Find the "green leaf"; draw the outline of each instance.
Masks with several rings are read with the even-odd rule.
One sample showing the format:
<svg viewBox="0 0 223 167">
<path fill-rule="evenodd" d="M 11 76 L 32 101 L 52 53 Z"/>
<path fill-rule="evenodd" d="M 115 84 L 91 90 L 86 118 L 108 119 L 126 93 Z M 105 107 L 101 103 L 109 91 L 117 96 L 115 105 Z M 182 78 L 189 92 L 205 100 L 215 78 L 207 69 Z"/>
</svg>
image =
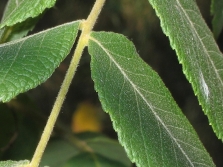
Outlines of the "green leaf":
<svg viewBox="0 0 223 167">
<path fill-rule="evenodd" d="M 122 166 L 129 167 L 131 166 L 131 163 L 129 159 L 128 159 L 124 150 L 118 142 L 118 141 L 110 139 L 99 134 L 86 132 L 87 133 L 83 133 L 75 135 L 75 140 L 72 140 L 72 137 L 69 137 L 69 141 L 62 139 L 57 138 L 50 141 L 45 151 L 41 162 L 41 166 L 47 165 L 55 167 L 60 167 L 66 164 L 70 164 L 70 162 L 66 163 L 70 159 L 72 159 L 78 155 L 83 153 L 83 146 L 82 146 L 77 145 L 81 143 L 83 144 L 91 150 L 92 150 L 92 154 L 91 156 L 95 157 L 97 159 L 101 157 L 103 157 L 108 161 L 114 162 L 118 164 L 122 164 Z M 81 142 L 76 142 L 78 140 Z M 71 164 L 73 163 L 72 161 Z"/>
<path fill-rule="evenodd" d="M 32 30 L 39 19 L 41 17 L 36 17 L 34 18 L 29 18 L 24 20 L 20 23 L 0 29 L 0 43 L 2 43 L 10 41 L 24 37 L 28 32 Z M 16 3 L 19 4 L 21 0 L 9 0 L 5 8 L 4 14 L 1 22 L 11 15 L 14 12 Z"/>
<path fill-rule="evenodd" d="M 84 132 L 86 133 L 83 133 L 77 134 L 77 137 L 81 140 L 85 141 L 88 146 L 93 150 L 93 152 L 98 154 L 104 157 L 113 161 L 120 162 L 120 163 L 125 165 L 126 166 L 131 166 L 132 164 L 126 154 L 123 148 L 118 142 L 117 140 L 114 140 L 96 133 Z"/>
<path fill-rule="evenodd" d="M 56 0 L 15 0 L 9 0 L 5 9 L 2 20 L 0 25 L 0 29 L 1 28 L 5 26 L 11 26 L 15 24 L 23 21 L 30 17 L 33 18 L 39 15 L 47 8 L 51 8 L 55 4 Z"/>
<path fill-rule="evenodd" d="M 47 146 L 46 150 L 44 152 L 43 158 L 42 158 L 40 166 L 49 165 L 47 166 L 56 167 L 62 167 L 65 163 L 66 162 L 74 156 L 75 156 L 80 152 L 77 148 L 76 146 L 71 143 L 66 141 L 67 140 L 59 139 L 53 139 L 52 141 L 51 139 Z"/>
<path fill-rule="evenodd" d="M 223 4 L 222 0 L 212 0 L 211 9 L 211 14 L 214 16 L 212 22 L 213 29 L 213 33 L 215 38 L 219 38 L 218 37 L 220 34 L 222 30 L 223 26 Z"/>
<path fill-rule="evenodd" d="M 204 21 L 194 0 L 169 0 L 164 2 L 163 0 L 150 0 L 150 2 L 155 9 L 157 14 L 161 21 L 161 25 L 165 34 L 169 37 L 172 48 L 175 49 L 178 56 L 179 61 L 183 66 L 183 71 L 189 81 L 192 85 L 193 89 L 195 93 L 198 97 L 199 103 L 201 104 L 205 114 L 208 116 L 209 121 L 213 128 L 218 138 L 223 139 L 223 70 L 223 56 L 214 40 L 213 36 L 211 32 Z"/>
<path fill-rule="evenodd" d="M 33 30 L 33 29 L 35 26 L 39 19 L 39 17 L 35 17 L 37 18 L 30 18 L 21 23 L 18 23 L 10 27 L 5 27 L 1 29 L 0 30 L 0 43 L 2 43 L 11 41 L 22 38 L 23 37 L 27 35 L 29 31 Z"/>
<path fill-rule="evenodd" d="M 66 57 L 70 50 L 75 40 L 79 27 L 80 21 L 69 23 L 56 27 L 28 37 L 15 41 L 0 45 L 0 101 L 6 102 L 13 98 L 20 93 L 28 90 L 35 87 L 48 79 L 52 74 L 54 70 L 58 67 L 62 60 Z"/>
<path fill-rule="evenodd" d="M 7 161 L 0 161 L 0 167 L 20 167 L 24 165 L 28 165 L 29 163 L 29 161 L 28 160 L 14 161 L 9 160 Z"/>
<path fill-rule="evenodd" d="M 75 167 L 73 166 L 82 167 L 126 167 L 126 166 L 117 161 L 113 161 L 102 156 L 94 153 L 81 153 L 74 157 L 69 160 L 63 167 Z"/>
<path fill-rule="evenodd" d="M 100 155 L 106 158 L 111 160 L 112 161 L 119 162 L 119 163 L 124 165 L 128 167 L 132 166 L 131 165 L 131 163 L 126 154 L 123 148 L 118 142 L 118 141 L 113 140 L 105 137 L 98 137 L 94 138 L 89 140 L 89 138 L 86 142 L 92 150 L 99 155 Z"/>
<path fill-rule="evenodd" d="M 98 32 L 100 33 L 92 32 L 89 43 L 89 52 L 92 57 L 91 63 L 92 77 L 95 83 L 95 88 L 99 95 L 99 98 L 105 111 L 108 112 L 113 122 L 114 128 L 118 132 L 119 140 L 124 147 L 131 160 L 139 167 L 152 166 L 156 167 L 160 166 L 167 167 L 174 166 L 178 167 L 201 166 L 214 166 L 213 162 L 199 140 L 194 130 L 173 99 L 171 95 L 158 75 L 139 57 L 133 44 L 123 36 L 114 33 Z"/>
</svg>

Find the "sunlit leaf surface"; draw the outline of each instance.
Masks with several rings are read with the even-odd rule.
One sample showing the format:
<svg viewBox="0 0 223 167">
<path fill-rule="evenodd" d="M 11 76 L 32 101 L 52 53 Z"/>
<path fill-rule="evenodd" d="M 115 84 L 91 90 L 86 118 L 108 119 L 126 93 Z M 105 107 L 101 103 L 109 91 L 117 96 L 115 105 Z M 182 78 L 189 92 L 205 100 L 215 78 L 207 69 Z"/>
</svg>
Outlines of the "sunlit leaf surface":
<svg viewBox="0 0 223 167">
<path fill-rule="evenodd" d="M 211 159 L 199 140 L 194 130 L 190 124 L 176 104 L 169 92 L 158 75 L 139 57 L 133 44 L 123 36 L 114 33 L 98 32 L 100 33 L 92 32 L 89 44 L 89 52 L 92 57 L 91 63 L 92 77 L 95 83 L 95 88 L 99 95 L 99 98 L 105 111 L 108 112 L 113 122 L 114 127 L 118 134 L 120 142 L 125 148 L 131 160 L 136 163 L 138 167 L 169 167 L 173 166 L 178 167 L 187 167 L 191 166 L 202 167 L 209 167 L 214 166 Z"/>
<path fill-rule="evenodd" d="M 22 39 L 8 43 L 0 45 L 0 101 L 4 102 L 8 101 L 20 93 L 28 90 L 35 87 L 45 81 L 51 76 L 53 72 L 59 65 L 64 58 L 68 55 L 76 37 L 79 27 L 79 21 L 76 21 L 62 25 Z"/>
</svg>

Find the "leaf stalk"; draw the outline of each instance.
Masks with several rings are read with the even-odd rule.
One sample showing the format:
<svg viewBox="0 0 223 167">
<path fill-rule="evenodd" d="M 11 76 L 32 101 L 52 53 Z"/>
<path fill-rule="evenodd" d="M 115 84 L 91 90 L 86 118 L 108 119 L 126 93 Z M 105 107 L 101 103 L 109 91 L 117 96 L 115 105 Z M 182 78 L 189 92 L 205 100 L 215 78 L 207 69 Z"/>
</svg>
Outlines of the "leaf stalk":
<svg viewBox="0 0 223 167">
<path fill-rule="evenodd" d="M 65 77 L 53 107 L 44 130 L 33 157 L 30 163 L 27 167 L 38 167 L 40 163 L 43 154 L 52 132 L 56 121 L 67 93 L 70 85 L 74 76 L 81 57 L 84 49 L 88 44 L 89 36 L 94 26 L 102 8 L 105 2 L 105 0 L 96 0 L 96 1 L 86 21 L 83 21 L 80 26 L 80 28 L 82 32 L 78 41 L 78 43 L 74 53 Z"/>
</svg>

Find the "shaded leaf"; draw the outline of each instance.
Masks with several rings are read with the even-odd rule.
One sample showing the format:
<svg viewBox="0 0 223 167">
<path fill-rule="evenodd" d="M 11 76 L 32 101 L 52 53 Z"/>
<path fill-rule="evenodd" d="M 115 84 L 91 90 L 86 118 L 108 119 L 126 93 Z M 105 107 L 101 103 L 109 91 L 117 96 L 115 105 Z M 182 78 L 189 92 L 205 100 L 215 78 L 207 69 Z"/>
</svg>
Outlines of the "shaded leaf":
<svg viewBox="0 0 223 167">
<path fill-rule="evenodd" d="M 27 35 L 29 31 L 33 30 L 33 27 L 34 29 L 36 23 L 38 22 L 39 18 L 40 17 L 35 17 L 37 18 L 30 18 L 21 23 L 18 23 L 10 27 L 5 27 L 0 30 L 0 43 L 3 43 L 11 41 L 22 38 L 23 37 Z"/>
<path fill-rule="evenodd" d="M 44 152 L 43 158 L 42 158 L 40 166 L 45 166 L 45 165 L 53 167 L 61 167 L 70 159 L 74 156 L 78 154 L 80 152 L 77 148 L 76 146 L 71 143 L 66 141 L 67 140 L 59 139 L 53 139 L 52 141 L 51 139 L 47 146 L 46 150 Z"/>
<path fill-rule="evenodd" d="M 0 27 L 1 28 L 5 26 L 11 26 L 15 24 L 23 21 L 30 17 L 33 18 L 41 14 L 46 8 L 50 8 L 55 4 L 56 0 L 15 0 L 9 0 L 5 9 L 4 14 L 3 12 L 3 17 L 1 22 Z"/>
<path fill-rule="evenodd" d="M 28 160 L 14 161 L 9 160 L 7 161 L 0 161 L 0 167 L 22 167 L 20 166 L 25 165 L 29 164 L 29 161 Z"/>
<path fill-rule="evenodd" d="M 121 164 L 127 167 L 131 166 L 131 162 L 130 161 L 127 157 L 125 152 L 121 145 L 116 141 L 103 136 L 101 134 L 86 132 L 84 133 L 80 133 L 75 135 L 75 138 L 69 137 L 69 140 L 59 139 L 60 138 L 50 140 L 50 141 L 45 151 L 41 162 L 41 166 L 47 165 L 55 167 L 60 167 L 66 164 L 67 164 L 68 160 L 86 151 L 83 147 L 78 144 L 82 143 L 83 144 L 91 150 L 92 150 L 91 156 L 95 157 L 97 159 L 101 157 L 102 156 L 107 161 L 116 162 L 117 164 Z M 79 142 L 76 141 L 79 140 Z"/>
<path fill-rule="evenodd" d="M 223 139 L 223 70 L 223 56 L 214 40 L 213 36 L 203 19 L 196 4 L 194 0 L 169 0 L 164 2 L 163 0 L 149 0 L 152 5 L 155 9 L 157 14 L 161 21 L 161 25 L 165 34 L 169 37 L 171 45 L 175 50 L 178 56 L 179 62 L 182 64 L 184 73 L 191 84 L 195 93 L 198 97 L 199 103 L 201 104 L 205 114 L 208 116 L 209 121 L 213 128 L 218 138 Z"/>
<path fill-rule="evenodd" d="M 11 144 L 15 143 L 14 142 L 17 137 L 17 130 L 18 126 L 16 121 L 15 120 L 15 116 L 12 110 L 10 110 L 8 106 L 6 104 L 2 104 L 1 102 L 0 107 L 0 154 L 3 153 L 10 148 Z M 1 159 L 1 155 L 0 157 Z"/>
<path fill-rule="evenodd" d="M 0 44 L 1 44 L 3 40 L 2 40 L 4 37 L 5 28 L 1 28 L 3 29 L 0 29 Z"/>
<path fill-rule="evenodd" d="M 3 155 L 2 154 L 3 159 L 9 159 L 16 160 L 27 159 L 31 159 L 35 150 L 37 145 L 40 138 L 40 129 L 38 128 L 36 120 L 27 115 L 24 115 L 24 113 L 17 113 L 17 115 L 15 116 L 18 120 L 15 121 L 16 126 L 18 126 L 14 135 L 14 141 L 12 140 L 13 138 L 8 142 L 12 142 L 10 147 L 5 151 Z"/>
<path fill-rule="evenodd" d="M 95 136 L 92 135 L 86 138 L 81 137 L 82 140 L 86 141 L 86 143 L 93 151 L 95 153 L 113 161 L 115 161 L 125 165 L 126 166 L 131 166 L 131 163 L 125 152 L 123 148 L 118 142 L 118 141 L 108 138 L 104 136 L 99 135 Z M 85 135 L 88 134 L 93 134 L 91 133 L 84 133 Z M 83 137 L 83 134 L 82 135 Z M 79 138 L 79 135 L 78 136 Z"/>
<path fill-rule="evenodd" d="M 102 156 L 97 154 L 85 153 L 81 153 L 74 157 L 69 160 L 63 167 L 72 167 L 76 166 L 87 167 L 128 167 L 116 161 L 113 161 Z"/>
<path fill-rule="evenodd" d="M 18 94 L 26 91 L 30 89 L 35 87 L 43 82 L 50 77 L 54 70 L 58 67 L 60 63 L 67 55 L 69 53 L 77 34 L 80 22 L 76 21 L 59 26 L 28 37 L 15 41 L 0 45 L 0 96 L 0 101 L 6 102 L 13 98 Z"/>
<path fill-rule="evenodd" d="M 223 27 L 223 4 L 222 0 L 212 0 L 211 8 L 211 12 L 214 17 L 213 16 L 212 24 L 214 37 L 217 39 L 221 32 Z"/>
<path fill-rule="evenodd" d="M 99 98 L 105 111 L 108 112 L 113 122 L 114 128 L 118 132 L 119 140 L 124 147 L 133 163 L 135 161 L 138 167 L 153 166 L 164 166 L 168 167 L 173 166 L 180 167 L 197 166 L 215 166 L 198 138 L 194 130 L 175 102 L 167 89 L 158 75 L 139 57 L 133 44 L 123 36 L 114 33 L 98 32 L 100 33 L 92 32 L 89 43 L 89 52 L 92 57 L 91 63 L 92 77 L 95 83 L 95 88 L 99 95 Z"/>
</svg>

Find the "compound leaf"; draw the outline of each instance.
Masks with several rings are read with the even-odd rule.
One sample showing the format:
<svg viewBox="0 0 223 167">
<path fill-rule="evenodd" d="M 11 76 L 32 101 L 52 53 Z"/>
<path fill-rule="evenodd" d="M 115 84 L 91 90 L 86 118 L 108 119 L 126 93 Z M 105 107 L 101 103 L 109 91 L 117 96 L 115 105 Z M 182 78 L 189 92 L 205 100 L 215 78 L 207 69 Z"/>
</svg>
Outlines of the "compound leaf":
<svg viewBox="0 0 223 167">
<path fill-rule="evenodd" d="M 5 9 L 2 20 L 0 25 L 0 29 L 1 28 L 5 26 L 11 26 L 15 24 L 23 21 L 30 17 L 33 18 L 41 14 L 46 8 L 50 8 L 55 4 L 56 0 L 15 0 L 9 0 Z"/>
<path fill-rule="evenodd" d="M 92 32 L 89 43 L 89 52 L 92 58 L 91 63 L 92 77 L 95 84 L 95 88 L 99 95 L 99 98 L 105 111 L 108 112 L 113 122 L 113 126 L 118 133 L 119 140 L 124 147 L 131 160 L 136 163 L 138 167 L 153 166 L 171 167 L 170 166 L 182 167 L 197 166 L 195 167 L 214 166 L 211 159 L 198 138 L 194 130 L 173 99 L 171 95 L 158 75 L 139 57 L 133 44 L 123 36 L 118 34 L 106 32 Z"/>
<path fill-rule="evenodd" d="M 149 1 L 155 9 L 157 14 L 161 21 L 161 25 L 165 34 L 169 37 L 172 48 L 175 49 L 180 63 L 182 64 L 184 73 L 191 84 L 195 93 L 198 97 L 199 103 L 201 104 L 205 114 L 208 116 L 209 121 L 213 128 L 218 138 L 223 139 L 223 70 L 223 56 L 214 40 L 212 32 L 210 31 L 202 17 L 196 4 L 194 0 L 149 0 Z"/>
<path fill-rule="evenodd" d="M 30 89 L 35 87 L 48 79 L 61 62 L 68 54 L 75 40 L 79 27 L 80 22 L 76 21 L 62 25 L 22 39 L 0 45 L 0 101 L 6 102 L 13 98 L 18 94 L 26 91 Z"/>
</svg>

